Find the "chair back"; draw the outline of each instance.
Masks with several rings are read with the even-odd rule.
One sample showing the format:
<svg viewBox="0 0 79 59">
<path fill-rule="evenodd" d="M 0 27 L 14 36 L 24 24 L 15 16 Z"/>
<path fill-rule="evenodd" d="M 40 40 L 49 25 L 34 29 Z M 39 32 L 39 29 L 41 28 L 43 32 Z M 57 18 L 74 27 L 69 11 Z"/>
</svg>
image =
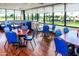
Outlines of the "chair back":
<svg viewBox="0 0 79 59">
<path fill-rule="evenodd" d="M 70 30 L 66 27 L 63 29 L 64 33 L 68 33 L 69 31 Z"/>
<path fill-rule="evenodd" d="M 56 37 L 57 36 L 61 36 L 62 34 L 61 30 L 59 29 L 58 28 L 55 32 Z"/>
<path fill-rule="evenodd" d="M 62 55 L 63 56 L 68 56 L 68 49 L 67 44 L 64 40 L 60 40 L 60 39 L 61 38 L 57 37 L 55 38 L 54 38 L 56 49 L 56 51 Z"/>
<path fill-rule="evenodd" d="M 44 25 L 43 27 L 43 31 L 44 33 L 48 33 L 49 31 L 49 26 L 48 25 Z"/>
<path fill-rule="evenodd" d="M 8 28 L 9 26 L 10 32 L 12 30 L 12 26 L 11 25 L 7 25 Z"/>
<path fill-rule="evenodd" d="M 9 27 L 5 26 L 7 27 L 4 27 L 4 32 L 10 32 L 10 31 Z"/>
<path fill-rule="evenodd" d="M 6 36 L 8 43 L 16 43 L 17 41 L 17 36 L 15 32 L 9 31 L 11 32 L 7 32 L 6 35 Z"/>
<path fill-rule="evenodd" d="M 53 23 L 52 25 L 52 30 L 55 30 L 55 26 L 56 27 Z"/>
<path fill-rule="evenodd" d="M 29 30 L 32 30 L 32 26 L 31 21 L 27 21 L 29 22 L 26 22 L 26 26 L 27 25 Z"/>
<path fill-rule="evenodd" d="M 21 29 L 23 30 L 27 30 L 28 28 L 28 26 L 22 26 Z"/>
</svg>

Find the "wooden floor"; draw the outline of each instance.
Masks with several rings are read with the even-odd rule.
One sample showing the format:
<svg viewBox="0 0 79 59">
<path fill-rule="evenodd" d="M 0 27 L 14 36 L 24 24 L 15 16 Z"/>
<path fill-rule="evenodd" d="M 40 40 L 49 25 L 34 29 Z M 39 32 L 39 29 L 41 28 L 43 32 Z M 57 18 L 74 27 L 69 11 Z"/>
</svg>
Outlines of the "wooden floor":
<svg viewBox="0 0 79 59">
<path fill-rule="evenodd" d="M 34 38 L 35 42 L 36 42 L 36 46 L 35 47 L 33 40 L 32 43 L 34 47 L 34 51 L 32 48 L 29 42 L 28 43 L 26 47 L 24 47 L 16 49 L 14 46 L 10 45 L 7 44 L 6 46 L 6 50 L 4 47 L 5 41 L 6 43 L 6 38 L 4 33 L 0 33 L 0 56 L 54 56 L 55 54 L 54 50 L 55 52 L 55 47 L 53 38 L 53 34 L 50 35 L 50 37 L 46 38 L 43 37 L 41 32 L 37 35 L 38 36 Z"/>
<path fill-rule="evenodd" d="M 50 33 L 50 37 L 46 38 L 45 36 L 45 38 L 43 37 L 41 32 L 40 31 L 34 39 L 36 43 L 36 47 L 33 41 L 32 42 L 32 43 L 34 47 L 34 51 L 32 48 L 29 42 L 28 43 L 26 47 L 16 49 L 14 46 L 10 45 L 7 44 L 6 46 L 6 50 L 4 47 L 5 41 L 6 43 L 6 38 L 4 33 L 0 33 L 0 56 L 55 56 L 55 46 L 53 38 L 54 38 L 54 35 Z M 57 29 L 61 29 L 62 31 L 64 30 L 60 27 L 57 27 Z M 77 30 L 74 28 L 68 28 L 71 30 Z"/>
</svg>

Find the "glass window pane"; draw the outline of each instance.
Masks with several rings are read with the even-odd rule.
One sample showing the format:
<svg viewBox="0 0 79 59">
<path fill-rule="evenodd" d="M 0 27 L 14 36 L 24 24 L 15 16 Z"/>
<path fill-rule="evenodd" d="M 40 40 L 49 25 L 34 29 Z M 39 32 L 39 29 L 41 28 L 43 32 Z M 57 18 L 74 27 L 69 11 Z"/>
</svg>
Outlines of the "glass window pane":
<svg viewBox="0 0 79 59">
<path fill-rule="evenodd" d="M 55 12 L 54 15 L 54 24 L 59 25 L 64 25 L 64 12 Z"/>
<path fill-rule="evenodd" d="M 45 23 L 50 24 L 48 25 L 52 24 L 52 13 L 46 13 L 45 16 Z"/>
<path fill-rule="evenodd" d="M 73 12 L 67 12 L 66 21 L 66 25 L 69 26 L 75 27 L 79 27 L 79 12 L 75 11 Z"/>
<path fill-rule="evenodd" d="M 21 11 L 15 11 L 15 20 L 21 20 Z"/>
<path fill-rule="evenodd" d="M 25 12 L 25 20 L 28 20 L 28 15 L 26 11 Z"/>
<path fill-rule="evenodd" d="M 34 13 L 33 16 L 33 20 L 36 20 L 37 22 L 37 14 Z"/>
<path fill-rule="evenodd" d="M 14 10 L 7 10 L 7 20 L 14 20 Z"/>
<path fill-rule="evenodd" d="M 44 23 L 43 18 L 44 20 L 44 14 L 39 14 L 39 21 L 40 23 Z"/>
<path fill-rule="evenodd" d="M 29 14 L 29 21 L 32 21 L 32 14 Z"/>
<path fill-rule="evenodd" d="M 0 9 L 0 21 L 5 21 L 5 10 L 4 9 Z"/>
</svg>

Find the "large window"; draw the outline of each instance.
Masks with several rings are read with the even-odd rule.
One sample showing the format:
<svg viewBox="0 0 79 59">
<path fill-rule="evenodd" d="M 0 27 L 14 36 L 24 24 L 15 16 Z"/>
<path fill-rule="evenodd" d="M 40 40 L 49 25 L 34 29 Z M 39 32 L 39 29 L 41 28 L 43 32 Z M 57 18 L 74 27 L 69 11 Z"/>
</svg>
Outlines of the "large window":
<svg viewBox="0 0 79 59">
<path fill-rule="evenodd" d="M 57 4 L 59 5 L 54 5 L 54 24 L 59 25 L 64 25 L 64 4 Z"/>
<path fill-rule="evenodd" d="M 40 23 L 44 23 L 44 14 L 39 14 L 39 21 Z"/>
<path fill-rule="evenodd" d="M 28 14 L 26 10 L 25 12 L 25 20 L 30 20 L 28 18 Z"/>
<path fill-rule="evenodd" d="M 16 11 L 15 9 L 15 20 L 21 20 L 21 11 Z"/>
<path fill-rule="evenodd" d="M 36 20 L 36 14 L 34 12 L 33 16 L 33 20 Z"/>
<path fill-rule="evenodd" d="M 66 14 L 67 12 L 66 19 L 66 26 L 79 27 L 79 6 L 78 8 L 79 3 L 69 3 L 71 4 L 66 4 Z"/>
<path fill-rule="evenodd" d="M 37 18 L 39 17 L 39 15 L 34 13 L 33 16 L 33 20 L 36 20 L 37 22 Z"/>
<path fill-rule="evenodd" d="M 54 24 L 59 25 L 64 25 L 64 12 L 56 12 L 58 13 L 54 13 Z"/>
<path fill-rule="evenodd" d="M 28 22 L 29 20 L 29 14 L 25 14 L 25 18 Z"/>
<path fill-rule="evenodd" d="M 37 12 L 38 14 L 38 9 L 32 9 L 33 19 L 33 20 L 37 21 L 38 20 L 38 16 Z"/>
<path fill-rule="evenodd" d="M 14 20 L 14 10 L 7 10 L 7 20 Z"/>
<path fill-rule="evenodd" d="M 52 11 L 53 7 L 52 6 L 49 6 L 45 7 L 44 11 L 45 9 L 45 23 L 50 24 L 48 25 L 52 24 Z"/>
<path fill-rule="evenodd" d="M 50 24 L 48 25 L 52 24 L 52 13 L 46 13 L 45 16 L 45 23 Z"/>
<path fill-rule="evenodd" d="M 32 14 L 29 14 L 29 21 L 32 21 Z"/>
<path fill-rule="evenodd" d="M 65 4 L 57 4 L 57 5 L 53 5 L 53 6 L 46 6 L 46 7 L 37 8 L 38 9 L 28 10 L 27 15 L 26 15 L 26 19 L 29 19 L 31 22 L 32 20 L 37 20 L 37 18 L 40 23 L 44 23 L 44 22 L 48 24 L 52 24 L 52 18 L 54 18 L 54 24 L 56 24 L 56 25 L 66 25 L 66 26 L 79 27 L 79 7 L 78 6 L 79 6 L 79 3 L 68 3 L 66 4 L 66 9 L 65 9 Z M 66 10 L 66 21 L 64 17 L 65 15 L 64 13 L 65 13 Z M 66 22 L 66 24 L 64 22 Z M 39 14 L 37 15 L 37 14 Z M 44 20 L 46 20 L 44 21 Z M 53 14 L 52 14 L 53 13 Z M 38 16 L 38 17 L 37 17 Z M 33 18 L 32 17 L 33 17 Z M 44 18 L 45 17 L 45 18 Z"/>
<path fill-rule="evenodd" d="M 28 10 L 26 11 L 28 20 L 31 21 L 33 20 L 33 11 L 32 10 Z"/>
<path fill-rule="evenodd" d="M 5 9 L 0 9 L 0 21 L 5 21 Z"/>
<path fill-rule="evenodd" d="M 75 12 L 77 11 L 73 12 L 67 12 L 66 21 L 66 25 L 68 26 L 79 27 L 79 12 Z"/>
<path fill-rule="evenodd" d="M 44 23 L 44 12 L 45 12 L 44 8 L 38 8 L 39 20 L 40 23 Z"/>
</svg>

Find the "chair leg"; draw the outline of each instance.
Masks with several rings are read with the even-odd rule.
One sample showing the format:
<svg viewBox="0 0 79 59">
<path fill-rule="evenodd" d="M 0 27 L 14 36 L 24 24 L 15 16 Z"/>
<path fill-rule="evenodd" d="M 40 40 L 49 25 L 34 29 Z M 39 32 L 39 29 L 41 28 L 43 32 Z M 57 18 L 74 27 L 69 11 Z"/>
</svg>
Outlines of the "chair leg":
<svg viewBox="0 0 79 59">
<path fill-rule="evenodd" d="M 44 39 L 44 33 L 42 33 L 42 42 Z"/>
<path fill-rule="evenodd" d="M 55 51 L 55 55 L 56 57 L 58 53 Z"/>
<path fill-rule="evenodd" d="M 35 40 L 33 39 L 35 46 L 36 46 Z"/>
<path fill-rule="evenodd" d="M 28 42 L 26 39 L 25 42 L 26 46 Z"/>
<path fill-rule="evenodd" d="M 4 49 L 6 49 L 7 39 L 4 46 Z"/>
<path fill-rule="evenodd" d="M 37 39 L 37 35 L 38 35 L 36 30 L 36 37 Z"/>
<path fill-rule="evenodd" d="M 31 40 L 30 43 L 32 47 L 33 51 L 34 50 Z"/>
<path fill-rule="evenodd" d="M 14 45 L 17 51 L 18 48 L 20 48 L 20 43 L 19 46 L 15 45 Z"/>
<path fill-rule="evenodd" d="M 36 39 L 38 36 L 38 30 L 37 28 L 36 35 Z"/>
</svg>

